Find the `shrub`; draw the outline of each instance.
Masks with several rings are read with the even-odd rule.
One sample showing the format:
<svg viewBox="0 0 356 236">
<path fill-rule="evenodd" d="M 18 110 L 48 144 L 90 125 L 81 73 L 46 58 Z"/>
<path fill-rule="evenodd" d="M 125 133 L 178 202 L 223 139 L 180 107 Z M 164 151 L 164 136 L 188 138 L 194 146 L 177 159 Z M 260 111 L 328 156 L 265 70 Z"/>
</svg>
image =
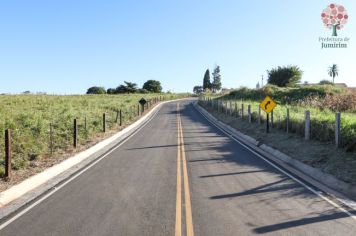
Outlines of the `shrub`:
<svg viewBox="0 0 356 236">
<path fill-rule="evenodd" d="M 225 97 L 230 98 L 250 100 L 260 101 L 267 95 L 271 97 L 275 100 L 282 104 L 298 103 L 302 100 L 309 97 L 317 97 L 324 98 L 328 94 L 334 95 L 339 94 L 343 94 L 344 89 L 329 85 L 302 86 L 300 87 L 286 88 L 280 87 L 273 85 L 269 85 L 259 89 L 249 89 L 244 87 L 234 91 L 230 92 L 230 94 Z"/>
<path fill-rule="evenodd" d="M 87 94 L 106 94 L 106 91 L 104 87 L 99 87 L 96 86 L 92 87 L 87 90 Z"/>
</svg>

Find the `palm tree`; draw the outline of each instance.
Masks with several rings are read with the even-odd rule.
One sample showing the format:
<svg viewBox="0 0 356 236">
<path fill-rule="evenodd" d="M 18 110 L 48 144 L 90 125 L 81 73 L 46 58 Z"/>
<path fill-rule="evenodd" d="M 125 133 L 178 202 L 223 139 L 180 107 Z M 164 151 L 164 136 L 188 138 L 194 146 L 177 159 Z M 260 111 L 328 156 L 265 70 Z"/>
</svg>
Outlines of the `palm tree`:
<svg viewBox="0 0 356 236">
<path fill-rule="evenodd" d="M 135 83 L 125 81 L 123 82 L 127 85 L 126 86 L 127 93 L 133 93 L 137 92 L 137 84 Z"/>
<path fill-rule="evenodd" d="M 330 68 L 329 66 L 328 72 L 329 76 L 333 78 L 333 82 L 334 84 L 334 79 L 337 75 L 338 77 L 338 68 L 336 64 L 333 64 Z"/>
</svg>

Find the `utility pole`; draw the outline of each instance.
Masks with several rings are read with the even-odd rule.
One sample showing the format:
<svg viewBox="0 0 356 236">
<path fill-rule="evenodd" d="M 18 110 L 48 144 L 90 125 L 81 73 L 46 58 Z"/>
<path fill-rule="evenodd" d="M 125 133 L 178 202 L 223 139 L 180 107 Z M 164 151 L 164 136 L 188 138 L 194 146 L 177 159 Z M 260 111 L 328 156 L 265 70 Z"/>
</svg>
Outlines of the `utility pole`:
<svg viewBox="0 0 356 236">
<path fill-rule="evenodd" d="M 264 80 L 263 75 L 261 75 L 262 79 L 262 84 L 261 88 L 263 88 L 264 84 L 263 82 Z"/>
</svg>

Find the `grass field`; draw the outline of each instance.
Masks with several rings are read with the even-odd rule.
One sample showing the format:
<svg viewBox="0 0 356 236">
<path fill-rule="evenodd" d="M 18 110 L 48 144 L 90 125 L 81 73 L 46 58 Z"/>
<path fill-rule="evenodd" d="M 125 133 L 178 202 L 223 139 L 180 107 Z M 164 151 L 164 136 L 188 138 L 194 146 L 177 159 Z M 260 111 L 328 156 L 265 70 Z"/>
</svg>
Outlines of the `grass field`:
<svg viewBox="0 0 356 236">
<path fill-rule="evenodd" d="M 0 95 L 0 176 L 4 171 L 4 129 L 11 129 L 13 139 L 12 143 L 13 147 L 13 155 L 12 166 L 15 170 L 27 167 L 31 161 L 39 161 L 44 158 L 48 158 L 64 153 L 72 148 L 73 140 L 73 120 L 77 117 L 78 127 L 78 141 L 79 145 L 84 145 L 96 138 L 102 132 L 103 126 L 103 113 L 106 113 L 107 130 L 118 128 L 117 114 L 120 109 L 122 110 L 123 120 L 122 118 L 123 125 L 129 123 L 137 118 L 138 102 L 142 96 L 146 99 L 161 98 L 166 100 L 181 97 L 187 95 L 161 94 L 132 94 L 128 95 L 88 95 L 66 96 L 36 95 Z M 52 124 L 52 136 L 50 130 Z"/>
</svg>

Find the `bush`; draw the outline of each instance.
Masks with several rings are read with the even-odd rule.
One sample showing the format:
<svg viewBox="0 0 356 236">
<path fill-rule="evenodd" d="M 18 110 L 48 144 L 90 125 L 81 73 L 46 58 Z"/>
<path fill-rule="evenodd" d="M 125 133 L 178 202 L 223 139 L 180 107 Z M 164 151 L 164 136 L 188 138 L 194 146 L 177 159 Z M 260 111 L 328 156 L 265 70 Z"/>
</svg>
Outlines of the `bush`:
<svg viewBox="0 0 356 236">
<path fill-rule="evenodd" d="M 322 110 L 324 109 L 328 109 L 334 111 L 348 111 L 355 112 L 356 110 L 356 94 L 337 94 L 333 95 L 327 94 L 323 97 L 317 96 L 313 96 L 307 97 L 300 101 L 298 105 L 306 106 L 310 106 L 318 108 Z"/>
<path fill-rule="evenodd" d="M 273 85 L 268 85 L 260 89 L 251 89 L 243 87 L 237 90 L 230 92 L 230 94 L 223 97 L 230 98 L 241 99 L 258 101 L 262 101 L 263 98 L 268 95 L 281 104 L 285 104 L 298 103 L 304 99 L 308 97 L 317 97 L 324 98 L 328 94 L 334 95 L 337 94 L 341 94 L 345 91 L 341 88 L 329 85 L 302 86 L 300 87 L 286 88 L 280 87 Z"/>
<path fill-rule="evenodd" d="M 99 87 L 96 86 L 92 87 L 87 90 L 87 94 L 106 94 L 106 91 L 104 87 Z"/>
</svg>

